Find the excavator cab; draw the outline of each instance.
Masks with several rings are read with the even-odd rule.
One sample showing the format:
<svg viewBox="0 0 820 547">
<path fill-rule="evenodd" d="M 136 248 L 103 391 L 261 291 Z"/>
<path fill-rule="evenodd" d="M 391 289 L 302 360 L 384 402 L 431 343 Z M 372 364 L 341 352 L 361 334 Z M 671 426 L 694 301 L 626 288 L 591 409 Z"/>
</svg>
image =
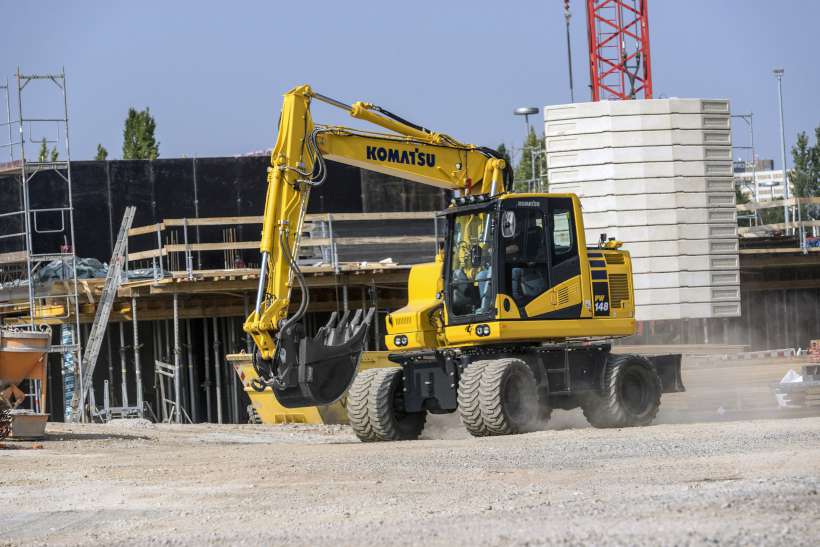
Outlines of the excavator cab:
<svg viewBox="0 0 820 547">
<path fill-rule="evenodd" d="M 582 317 L 580 268 L 581 238 L 573 198 L 567 195 L 528 194 L 524 195 L 507 194 L 498 197 L 475 196 L 457 201 L 456 206 L 442 212 L 448 219 L 448 234 L 445 264 L 445 296 L 448 325 L 465 325 L 500 319 L 498 305 L 503 308 L 502 315 L 524 319 L 572 319 Z M 577 302 L 556 302 L 553 307 L 547 294 L 566 284 L 578 281 Z"/>
</svg>

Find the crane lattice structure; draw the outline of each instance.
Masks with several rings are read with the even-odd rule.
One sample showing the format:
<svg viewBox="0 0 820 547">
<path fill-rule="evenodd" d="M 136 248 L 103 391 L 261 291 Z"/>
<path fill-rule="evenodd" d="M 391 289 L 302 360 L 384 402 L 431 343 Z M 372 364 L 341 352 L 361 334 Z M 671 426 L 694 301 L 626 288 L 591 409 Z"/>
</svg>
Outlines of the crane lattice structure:
<svg viewBox="0 0 820 547">
<path fill-rule="evenodd" d="M 652 99 L 652 85 L 647 6 L 648 0 L 587 0 L 587 25 L 588 29 L 590 78 L 593 101 L 608 100 L 624 100 L 640 98 Z"/>
</svg>

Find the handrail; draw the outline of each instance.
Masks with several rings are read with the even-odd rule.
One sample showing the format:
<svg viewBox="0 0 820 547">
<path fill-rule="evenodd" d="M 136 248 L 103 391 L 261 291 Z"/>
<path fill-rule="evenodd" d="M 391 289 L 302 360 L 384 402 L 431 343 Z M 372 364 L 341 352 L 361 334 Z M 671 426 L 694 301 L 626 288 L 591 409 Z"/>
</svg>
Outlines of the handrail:
<svg viewBox="0 0 820 547">
<path fill-rule="evenodd" d="M 820 227 L 820 221 L 816 220 L 812 220 L 810 221 L 797 221 L 785 223 L 776 223 L 753 226 L 738 227 L 738 234 L 743 234 L 760 232 L 781 231 L 788 228 L 813 227 Z"/>
<path fill-rule="evenodd" d="M 135 227 L 129 230 L 129 236 L 133 236 L 149 234 L 155 234 L 157 230 L 163 231 L 168 227 L 183 227 L 187 222 L 187 226 L 224 226 L 246 224 L 262 224 L 263 216 L 227 216 L 221 217 L 183 218 L 163 219 L 162 222 L 144 226 Z M 423 212 L 381 212 L 359 213 L 329 213 L 307 214 L 305 218 L 306 222 L 323 221 L 336 221 L 340 222 L 351 221 L 394 220 L 431 220 L 435 218 L 436 211 L 425 211 Z"/>
<path fill-rule="evenodd" d="M 735 208 L 739 211 L 753 211 L 762 209 L 777 208 L 784 207 L 785 205 L 792 206 L 799 204 L 804 205 L 812 204 L 816 205 L 820 204 L 820 197 L 801 197 L 797 198 L 790 198 L 787 200 L 776 200 L 754 203 L 737 204 Z"/>
<path fill-rule="evenodd" d="M 214 251 L 259 250 L 260 241 L 231 241 L 200 243 L 189 242 L 187 231 L 190 227 L 215 226 L 232 226 L 246 224 L 261 224 L 264 219 L 260 216 L 225 216 L 213 217 L 166 219 L 154 224 L 132 228 L 129 232 L 129 237 L 151 235 L 157 238 L 155 246 L 147 250 L 129 252 L 127 258 L 128 263 L 144 260 L 150 260 L 154 263 L 155 277 L 162 277 L 163 269 L 163 257 L 170 257 L 175 253 L 184 253 L 186 270 L 190 276 L 193 271 L 191 257 L 193 253 Z M 323 233 L 317 237 L 303 238 L 299 245 L 304 248 L 328 246 L 331 250 L 331 263 L 336 264 L 336 247 L 341 246 L 354 246 L 430 244 L 437 249 L 439 239 L 437 225 L 433 225 L 433 235 L 417 235 L 334 237 L 332 228 L 328 237 Z M 437 223 L 436 213 L 432 211 L 417 212 L 328 213 L 308 214 L 305 218 L 307 225 L 304 229 L 309 230 L 312 223 L 325 222 L 331 225 L 335 222 L 408 220 L 429 220 Z M 173 228 L 180 228 L 185 232 L 184 243 L 178 243 L 173 237 L 171 242 L 164 242 L 163 232 Z"/>
</svg>

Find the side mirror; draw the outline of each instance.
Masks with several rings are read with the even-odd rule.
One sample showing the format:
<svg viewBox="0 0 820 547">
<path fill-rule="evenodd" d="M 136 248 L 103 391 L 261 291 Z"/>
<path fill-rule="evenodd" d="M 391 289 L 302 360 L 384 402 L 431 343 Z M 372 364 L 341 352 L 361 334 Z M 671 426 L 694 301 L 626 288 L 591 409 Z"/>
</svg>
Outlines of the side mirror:
<svg viewBox="0 0 820 547">
<path fill-rule="evenodd" d="M 503 214 L 501 226 L 502 234 L 503 238 L 510 238 L 514 237 L 516 230 L 516 221 L 515 212 L 511 210 L 506 210 Z"/>
</svg>

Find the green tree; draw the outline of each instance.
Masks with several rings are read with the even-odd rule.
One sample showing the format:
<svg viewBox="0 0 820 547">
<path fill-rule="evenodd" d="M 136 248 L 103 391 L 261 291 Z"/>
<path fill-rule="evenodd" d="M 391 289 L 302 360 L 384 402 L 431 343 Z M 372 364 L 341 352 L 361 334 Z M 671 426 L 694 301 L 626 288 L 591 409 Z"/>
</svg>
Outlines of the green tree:
<svg viewBox="0 0 820 547">
<path fill-rule="evenodd" d="M 736 203 L 737 205 L 749 203 L 750 199 L 748 195 L 744 193 L 741 185 L 735 184 L 735 189 Z M 742 213 L 738 212 L 737 222 L 739 226 L 747 226 L 747 219 L 741 217 L 740 215 L 747 216 L 747 212 Z"/>
<path fill-rule="evenodd" d="M 48 158 L 48 151 L 47 140 L 44 136 L 39 149 L 38 156 L 38 162 L 46 162 Z"/>
<path fill-rule="evenodd" d="M 778 224 L 784 222 L 784 211 L 782 206 L 778 207 L 770 208 L 760 210 L 761 223 L 765 225 L 770 224 Z"/>
<path fill-rule="evenodd" d="M 50 154 L 50 160 L 51 162 L 55 162 L 57 161 L 59 157 L 59 153 L 56 147 L 57 146 L 53 147 L 52 148 Z"/>
<path fill-rule="evenodd" d="M 539 178 L 546 185 L 547 179 L 546 156 L 544 152 L 545 148 L 545 140 L 537 136 L 533 128 L 531 126 L 523 148 L 520 160 L 515 169 L 515 182 L 514 187 L 515 191 L 527 191 L 529 182 L 534 178 Z M 533 161 L 533 151 L 537 151 L 535 154 L 535 161 Z M 533 166 L 536 171 L 533 173 Z"/>
<path fill-rule="evenodd" d="M 736 185 L 735 188 L 736 200 L 736 204 L 744 204 L 749 203 L 750 199 L 748 195 L 742 191 L 742 188 L 738 185 Z"/>
<path fill-rule="evenodd" d="M 100 144 L 98 144 L 97 148 L 97 152 L 95 158 L 95 160 L 99 161 L 103 161 L 107 160 L 108 154 L 108 153 L 107 149 Z"/>
<path fill-rule="evenodd" d="M 794 166 L 789 176 L 795 197 L 820 197 L 820 125 L 815 130 L 815 143 L 811 147 L 807 134 L 803 132 L 799 133 L 796 142 L 791 151 Z M 809 212 L 813 218 L 818 218 L 818 206 L 802 206 L 800 210 Z"/>
<path fill-rule="evenodd" d="M 505 143 L 500 143 L 496 149 L 496 150 L 502 157 L 507 163 L 511 168 L 513 165 L 509 152 L 506 147 Z"/>
<path fill-rule="evenodd" d="M 133 108 L 129 108 L 128 115 L 125 122 L 123 138 L 123 159 L 147 159 L 152 160 L 157 158 L 159 154 L 158 149 L 159 144 L 156 140 L 154 135 L 156 126 L 154 118 L 151 116 L 149 108 L 139 111 Z"/>
</svg>

